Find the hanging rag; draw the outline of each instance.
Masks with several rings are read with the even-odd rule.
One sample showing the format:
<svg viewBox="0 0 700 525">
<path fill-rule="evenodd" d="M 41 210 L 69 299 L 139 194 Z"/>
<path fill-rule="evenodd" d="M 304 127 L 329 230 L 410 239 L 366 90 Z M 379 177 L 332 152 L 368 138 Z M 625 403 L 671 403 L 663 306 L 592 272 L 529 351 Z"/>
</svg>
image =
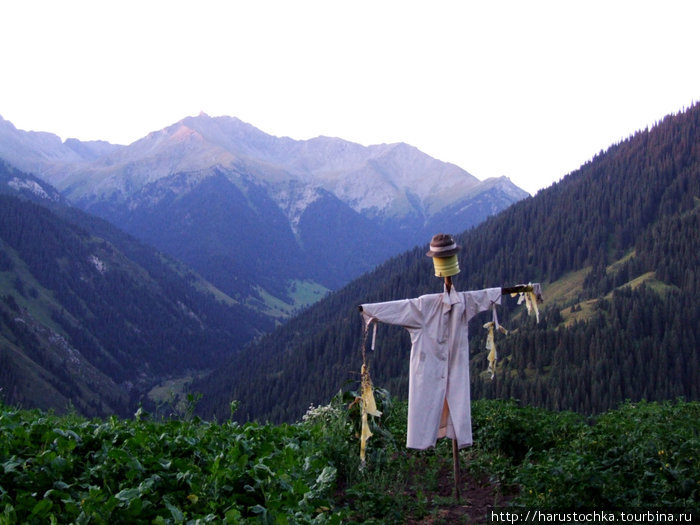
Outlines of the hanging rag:
<svg viewBox="0 0 700 525">
<path fill-rule="evenodd" d="M 368 415 L 379 417 L 383 414 L 377 409 L 373 391 L 373 387 L 367 366 L 363 363 L 362 367 L 361 392 L 361 418 L 362 422 L 360 455 L 361 463 L 365 464 L 366 441 L 373 435 L 369 428 L 368 419 Z"/>
<path fill-rule="evenodd" d="M 488 367 L 488 371 L 490 374 L 490 378 L 492 381 L 495 375 L 495 370 L 497 359 L 497 351 L 494 336 L 495 329 L 507 335 L 508 331 L 504 327 L 499 324 L 497 315 L 496 306 L 494 303 L 492 307 L 493 316 L 491 321 L 483 325 L 488 331 L 485 348 L 489 351 L 487 358 L 489 364 Z"/>
<path fill-rule="evenodd" d="M 539 322 L 539 312 L 537 304 L 538 300 L 542 301 L 541 285 L 538 283 L 533 284 L 528 282 L 528 290 L 519 293 L 519 298 L 517 304 L 521 304 L 525 301 L 526 308 L 529 316 L 534 311 L 536 318 L 538 324 Z M 514 296 L 517 294 L 512 294 L 510 295 Z"/>
<path fill-rule="evenodd" d="M 364 335 L 362 343 L 362 351 L 363 363 L 361 369 L 361 391 L 359 399 L 361 407 L 361 425 L 360 450 L 361 468 L 365 465 L 366 449 L 367 440 L 373 435 L 369 428 L 368 419 L 368 415 L 379 417 L 383 414 L 377 409 L 373 391 L 373 386 L 369 372 L 369 368 L 366 362 L 366 356 L 365 347 L 368 330 L 368 326 L 365 326 Z M 375 322 L 372 343 L 372 350 L 374 350 L 377 326 Z"/>
</svg>

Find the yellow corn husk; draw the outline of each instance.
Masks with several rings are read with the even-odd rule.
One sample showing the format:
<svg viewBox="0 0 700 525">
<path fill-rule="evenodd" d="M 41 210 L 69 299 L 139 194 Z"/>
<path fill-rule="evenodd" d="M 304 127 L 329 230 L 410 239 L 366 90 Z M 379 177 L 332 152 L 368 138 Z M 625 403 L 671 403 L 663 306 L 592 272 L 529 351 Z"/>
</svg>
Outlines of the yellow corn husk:
<svg viewBox="0 0 700 525">
<path fill-rule="evenodd" d="M 374 416 L 381 416 L 381 412 L 377 410 L 376 403 L 373 393 L 373 388 L 369 374 L 365 365 L 363 365 L 362 372 L 362 409 L 367 413 Z"/>
<path fill-rule="evenodd" d="M 363 409 L 362 416 L 362 427 L 360 439 L 360 455 L 361 463 L 363 466 L 365 462 L 366 452 L 366 443 L 369 438 L 373 435 L 369 429 L 367 418 L 367 414 Z"/>
<path fill-rule="evenodd" d="M 377 409 L 375 399 L 373 393 L 372 383 L 367 366 L 363 363 L 361 371 L 361 413 L 362 427 L 360 439 L 360 456 L 361 462 L 363 465 L 365 461 L 366 443 L 372 434 L 369 428 L 367 415 L 380 416 L 383 414 Z"/>
<path fill-rule="evenodd" d="M 491 321 L 483 325 L 488 331 L 485 348 L 489 351 L 487 358 L 489 364 L 487 369 L 490 374 L 490 379 L 494 379 L 497 359 L 497 352 L 494 335 L 496 326 L 500 332 L 507 334 L 507 330 L 503 327 Z"/>
<path fill-rule="evenodd" d="M 532 291 L 525 292 L 525 298 L 526 306 L 529 316 L 532 313 L 533 309 L 536 316 L 537 321 L 539 324 L 539 310 L 538 310 L 536 294 Z"/>
<path fill-rule="evenodd" d="M 536 316 L 537 323 L 539 323 L 539 310 L 537 304 L 537 296 L 533 287 L 530 282 L 529 290 L 524 292 L 520 292 L 519 295 L 518 304 L 521 304 L 524 300 L 528 314 L 528 315 L 532 315 L 533 310 Z"/>
<path fill-rule="evenodd" d="M 496 347 L 494 339 L 494 322 L 490 322 L 483 325 L 488 328 L 488 333 L 486 341 L 486 348 L 489 352 L 487 358 L 489 364 L 488 367 L 488 371 L 490 374 L 490 378 L 493 379 L 495 374 L 495 367 L 497 358 L 497 354 Z"/>
</svg>

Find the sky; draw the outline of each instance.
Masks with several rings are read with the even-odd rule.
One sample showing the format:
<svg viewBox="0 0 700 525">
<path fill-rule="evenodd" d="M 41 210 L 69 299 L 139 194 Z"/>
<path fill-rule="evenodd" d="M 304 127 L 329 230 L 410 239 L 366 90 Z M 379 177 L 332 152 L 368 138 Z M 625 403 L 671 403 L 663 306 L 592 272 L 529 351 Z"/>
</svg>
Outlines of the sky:
<svg viewBox="0 0 700 525">
<path fill-rule="evenodd" d="M 697 102 L 700 97 L 700 2 L 696 0 L 476 1 L 306 0 L 195 1 L 123 0 L 55 1 L 20 0 L 0 2 L 0 115 L 20 129 L 51 132 L 65 138 L 127 144 L 191 115 L 235 116 L 269 134 L 303 140 L 321 135 L 337 137 L 365 145 L 405 141 L 438 160 L 454 163 L 478 178 L 506 176 L 531 194 L 552 184 L 610 146 Z"/>
</svg>

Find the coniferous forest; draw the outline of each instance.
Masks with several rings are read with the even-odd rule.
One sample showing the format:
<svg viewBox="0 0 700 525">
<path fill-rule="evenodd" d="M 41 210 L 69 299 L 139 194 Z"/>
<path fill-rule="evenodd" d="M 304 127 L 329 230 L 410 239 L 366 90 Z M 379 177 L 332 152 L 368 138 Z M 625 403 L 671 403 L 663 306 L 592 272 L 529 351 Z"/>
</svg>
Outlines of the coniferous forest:
<svg viewBox="0 0 700 525">
<path fill-rule="evenodd" d="M 698 399 L 700 395 L 700 308 L 697 297 L 700 280 L 700 106 L 696 104 L 684 112 L 673 115 L 596 155 L 593 159 L 552 186 L 459 235 L 461 273 L 453 279 L 458 290 L 536 282 L 543 284 L 545 300 L 538 323 L 507 297 L 498 317 L 511 334 L 496 338 L 500 361 L 493 381 L 486 373 L 485 331 L 480 326 L 491 318 L 479 316 L 470 323 L 472 398 L 513 398 L 542 407 L 596 413 L 618 406 L 624 400 Z M 357 304 L 405 298 L 441 291 L 442 283 L 435 277 L 424 245 L 391 260 L 327 298 L 257 342 L 193 388 L 204 393 L 200 408 L 204 414 L 225 417 L 230 400 L 240 401 L 239 417 L 275 421 L 296 420 L 311 403 L 324 404 L 338 389 L 355 386 L 360 374 L 362 326 Z M 376 351 L 370 358 L 373 381 L 398 396 L 407 395 L 409 337 L 402 328 L 380 326 Z"/>
<path fill-rule="evenodd" d="M 86 415 L 132 414 L 144 391 L 160 377 L 211 366 L 268 326 L 266 320 L 235 304 L 222 304 L 202 284 L 201 278 L 177 262 L 136 241 L 107 223 L 73 208 L 59 206 L 53 209 L 9 195 L 0 195 L 0 285 L 4 293 L 0 293 L 0 395 L 5 402 L 62 411 L 71 406 Z M 11 167 L 0 165 L 0 175 L 18 176 Z"/>
</svg>

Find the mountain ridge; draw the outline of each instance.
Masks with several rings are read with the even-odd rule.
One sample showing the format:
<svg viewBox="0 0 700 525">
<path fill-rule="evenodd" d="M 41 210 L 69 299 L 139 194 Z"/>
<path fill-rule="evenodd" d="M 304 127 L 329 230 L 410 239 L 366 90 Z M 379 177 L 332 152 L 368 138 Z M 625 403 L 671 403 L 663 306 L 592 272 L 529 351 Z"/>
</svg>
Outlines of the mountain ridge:
<svg viewBox="0 0 700 525">
<path fill-rule="evenodd" d="M 152 132 L 127 146 L 115 145 L 102 141 L 84 143 L 70 138 L 61 144 L 60 138 L 48 132 L 29 132 L 18 130 L 8 121 L 2 121 L 4 132 L 0 138 L 0 156 L 25 171 L 33 172 L 69 195 L 75 191 L 74 180 L 84 178 L 87 172 L 103 178 L 126 167 L 137 185 L 149 183 L 168 175 L 183 172 L 200 172 L 213 168 L 248 167 L 251 161 L 276 168 L 270 173 L 271 181 L 281 177 L 318 184 L 347 202 L 352 202 L 357 211 L 376 208 L 374 204 L 366 204 L 350 190 L 358 184 L 354 179 L 336 191 L 335 180 L 352 178 L 347 173 L 367 177 L 362 171 L 370 163 L 391 186 L 420 188 L 421 198 L 439 191 L 453 196 L 480 183 L 475 177 L 452 163 L 439 161 L 404 143 L 380 144 L 367 147 L 341 139 L 321 136 L 306 140 L 274 137 L 234 117 L 210 117 L 203 113 L 196 117 L 187 117 L 161 130 Z M 18 158 L 7 145 L 13 132 L 24 137 L 42 137 L 46 139 L 29 141 L 36 151 L 31 160 Z M 74 175 L 66 175 L 66 164 L 82 164 Z M 442 177 L 426 177 L 427 168 L 439 170 Z M 61 165 L 52 169 L 47 156 L 60 160 Z M 39 171 L 32 169 L 43 159 L 45 163 Z M 511 190 L 523 198 L 526 192 L 516 192 L 514 185 Z M 444 183 L 440 178 L 450 179 Z"/>
<path fill-rule="evenodd" d="M 73 204 L 105 219 L 138 238 L 190 265 L 228 294 L 240 297 L 241 302 L 266 311 L 268 299 L 292 304 L 289 291 L 296 280 L 335 289 L 396 253 L 416 245 L 429 230 L 449 228 L 454 231 L 469 227 L 527 195 L 506 178 L 481 181 L 456 165 L 439 161 L 404 143 L 365 146 L 335 138 L 318 137 L 303 141 L 272 136 L 234 117 L 213 117 L 203 114 L 187 117 L 123 147 L 98 142 L 83 144 L 72 140 L 62 143 L 54 135 L 50 149 L 28 132 L 20 132 L 4 120 L 0 130 L 0 157 L 54 185 Z M 328 264 L 322 264 L 317 252 L 324 244 L 334 248 L 323 252 Z M 276 251 L 285 250 L 284 262 Z M 198 219 L 207 215 L 208 223 Z"/>
</svg>

